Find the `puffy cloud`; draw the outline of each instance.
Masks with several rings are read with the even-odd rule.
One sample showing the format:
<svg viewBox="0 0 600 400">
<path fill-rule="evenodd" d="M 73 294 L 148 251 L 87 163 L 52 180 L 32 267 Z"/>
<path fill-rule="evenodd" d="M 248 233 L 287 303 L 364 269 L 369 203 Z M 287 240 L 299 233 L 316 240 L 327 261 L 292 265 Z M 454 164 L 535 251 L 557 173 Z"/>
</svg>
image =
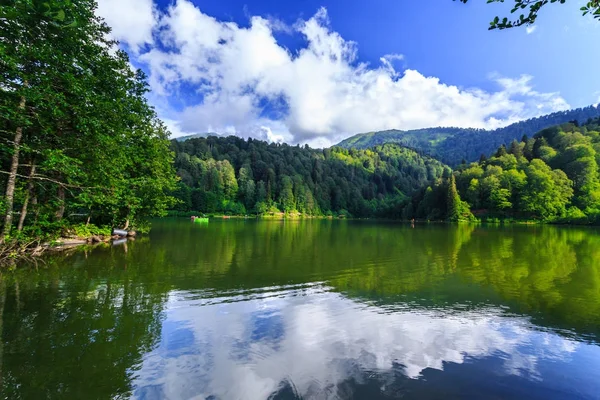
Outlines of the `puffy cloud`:
<svg viewBox="0 0 600 400">
<path fill-rule="evenodd" d="M 105 19 L 108 24 L 112 29 L 112 36 L 123 43 L 127 44 L 133 52 L 138 52 L 141 46 L 153 43 L 153 31 L 158 21 L 157 13 L 152 0 L 98 0 L 98 6 L 97 13 Z"/>
<path fill-rule="evenodd" d="M 154 45 L 138 56 L 136 61 L 145 65 L 150 74 L 150 82 L 156 96 L 188 98 L 182 108 L 159 107 L 162 116 L 176 121 L 177 131 L 192 133 L 214 131 L 222 133 L 231 132 L 244 136 L 269 132 L 271 136 L 290 141 L 326 146 L 354 133 L 374 130 L 395 129 L 411 129 L 435 126 L 448 126 L 492 128 L 523 119 L 570 107 L 558 93 L 541 93 L 534 90 L 529 76 L 524 75 L 516 79 L 492 76 L 499 89 L 490 92 L 474 88 L 462 88 L 441 82 L 438 78 L 426 76 L 413 69 L 397 70 L 398 61 L 405 61 L 402 55 L 391 54 L 380 57 L 381 65 L 368 65 L 357 60 L 357 44 L 346 40 L 331 29 L 326 9 L 322 8 L 310 19 L 298 21 L 294 26 L 283 29 L 280 22 L 256 16 L 250 18 L 249 27 L 241 27 L 232 22 L 222 22 L 204 13 L 188 0 L 179 0 L 165 10 L 154 27 Z M 293 53 L 278 43 L 273 32 L 287 29 L 304 37 L 307 45 Z"/>
</svg>

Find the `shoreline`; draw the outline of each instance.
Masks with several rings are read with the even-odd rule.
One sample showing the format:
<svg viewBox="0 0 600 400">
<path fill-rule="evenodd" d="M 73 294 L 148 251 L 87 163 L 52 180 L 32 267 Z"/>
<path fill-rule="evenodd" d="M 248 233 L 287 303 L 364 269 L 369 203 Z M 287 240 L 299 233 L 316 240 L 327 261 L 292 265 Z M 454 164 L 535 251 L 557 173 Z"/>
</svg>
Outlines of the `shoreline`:
<svg viewBox="0 0 600 400">
<path fill-rule="evenodd" d="M 492 225 L 542 225 L 565 226 L 600 226 L 596 223 L 588 221 L 545 220 L 527 219 L 522 219 L 490 217 L 485 219 L 452 221 L 440 220 L 415 219 L 413 220 L 377 217 L 326 216 L 307 215 L 298 213 L 289 214 L 284 213 L 274 213 L 259 215 L 253 214 L 243 215 L 203 214 L 210 220 L 242 219 L 261 220 L 343 220 L 354 221 L 361 220 L 412 223 L 419 223 L 454 224 L 458 223 L 463 224 L 473 224 L 477 225 L 481 224 Z M 169 215 L 160 218 L 189 218 L 193 214 L 197 214 L 202 215 L 202 213 L 190 213 L 184 212 L 174 215 Z"/>
<path fill-rule="evenodd" d="M 61 237 L 55 240 L 43 242 L 35 241 L 26 243 L 15 241 L 6 244 L 0 247 L 0 268 L 12 265 L 22 261 L 35 260 L 47 253 L 58 253 L 65 252 L 85 246 L 93 248 L 103 245 L 114 245 L 121 244 L 120 241 L 124 241 L 135 240 L 136 234 L 132 231 L 131 235 L 124 236 L 116 235 L 103 235 L 75 236 Z"/>
</svg>

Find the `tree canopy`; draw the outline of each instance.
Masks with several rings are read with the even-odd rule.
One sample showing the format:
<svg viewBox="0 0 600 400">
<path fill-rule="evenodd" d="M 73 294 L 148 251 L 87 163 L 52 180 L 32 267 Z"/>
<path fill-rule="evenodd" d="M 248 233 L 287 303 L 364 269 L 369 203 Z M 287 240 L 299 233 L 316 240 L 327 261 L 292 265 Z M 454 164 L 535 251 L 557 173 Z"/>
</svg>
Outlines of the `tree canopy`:
<svg viewBox="0 0 600 400">
<path fill-rule="evenodd" d="M 464 199 L 468 207 L 479 217 L 537 219 L 561 222 L 597 222 L 600 216 L 600 118 L 581 125 L 570 123 L 542 130 L 531 138 L 524 137 L 520 142 L 514 140 L 509 147 L 501 146 L 492 157 L 474 163 L 461 165 L 454 173 L 458 199 Z M 451 206 L 451 201 L 436 193 L 449 191 L 443 187 L 447 182 L 439 182 L 421 191 L 412 199 L 411 210 L 415 210 L 415 218 L 450 219 L 456 214 L 443 215 L 440 211 Z"/>
<path fill-rule="evenodd" d="M 273 144 L 249 139 L 213 137 L 190 139 L 184 142 L 173 141 L 172 145 L 177 155 L 175 165 L 181 181 L 175 196 L 180 200 L 179 211 L 240 214 L 291 213 L 297 212 L 309 215 L 336 215 L 458 221 L 501 219 L 531 219 L 554 222 L 597 223 L 600 219 L 600 119 L 590 119 L 581 125 L 576 121 L 544 129 L 530 137 L 525 135 L 507 145 L 502 144 L 490 157 L 482 156 L 478 162 L 459 164 L 453 172 L 443 164 L 414 150 L 390 143 L 363 150 L 336 147 L 317 151 L 306 147 Z"/>
<path fill-rule="evenodd" d="M 389 144 L 365 150 L 335 148 L 320 150 L 282 144 L 271 144 L 253 139 L 245 140 L 234 136 L 223 138 L 213 137 L 171 142 L 176 154 L 175 167 L 181 179 L 178 190 L 174 194 L 180 201 L 178 211 L 195 211 L 207 213 L 227 213 L 234 214 L 278 212 L 292 213 L 297 212 L 308 215 L 324 215 L 339 214 L 358 217 L 400 217 L 400 211 L 404 201 L 416 190 L 441 176 L 446 167 L 440 162 L 398 145 Z"/>
<path fill-rule="evenodd" d="M 0 158 L 3 178 L 0 183 L 5 195 L 0 206 L 4 215 L 2 241 L 10 235 L 15 223 L 14 212 L 17 205 L 20 209 L 17 231 L 28 230 L 32 232 L 48 231 L 69 224 L 71 214 L 83 214 L 93 222 L 115 225 L 131 223 L 140 225 L 145 217 L 162 214 L 171 201 L 168 192 L 174 187 L 176 179 L 172 166 L 172 154 L 169 148 L 168 132 L 144 97 L 148 89 L 145 75 L 140 71 L 133 70 L 125 52 L 118 50 L 116 43 L 108 38 L 110 29 L 95 13 L 96 3 L 92 0 L 64 1 L 43 1 L 15 0 L 0 6 L 0 139 L 3 143 Z"/>
</svg>

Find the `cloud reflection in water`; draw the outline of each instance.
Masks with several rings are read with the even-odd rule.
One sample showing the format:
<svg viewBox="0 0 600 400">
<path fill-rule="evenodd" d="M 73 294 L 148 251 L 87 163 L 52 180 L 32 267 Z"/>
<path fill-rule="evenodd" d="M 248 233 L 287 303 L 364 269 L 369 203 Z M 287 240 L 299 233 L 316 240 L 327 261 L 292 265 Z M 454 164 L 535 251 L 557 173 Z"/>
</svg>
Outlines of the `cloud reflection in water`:
<svg viewBox="0 0 600 400">
<path fill-rule="evenodd" d="M 461 364 L 491 356 L 500 362 L 496 374 L 520 376 L 530 380 L 541 380 L 538 363 L 551 360 L 568 362 L 580 344 L 551 332 L 539 331 L 524 317 L 511 315 L 505 310 L 493 307 L 445 310 L 404 305 L 391 309 L 354 301 L 321 285 L 310 287 L 290 287 L 244 298 L 241 294 L 226 298 L 206 299 L 196 293 L 176 292 L 171 294 L 167 307 L 161 342 L 157 348 L 145 357 L 136 379 L 134 396 L 140 398 L 183 398 L 264 399 L 277 392 L 285 382 L 299 396 L 325 398 L 336 397 L 334 387 L 352 378 L 359 383 L 367 376 L 388 374 L 394 369 L 400 369 L 407 378 L 418 379 L 426 369 L 443 370 L 446 363 Z"/>
</svg>

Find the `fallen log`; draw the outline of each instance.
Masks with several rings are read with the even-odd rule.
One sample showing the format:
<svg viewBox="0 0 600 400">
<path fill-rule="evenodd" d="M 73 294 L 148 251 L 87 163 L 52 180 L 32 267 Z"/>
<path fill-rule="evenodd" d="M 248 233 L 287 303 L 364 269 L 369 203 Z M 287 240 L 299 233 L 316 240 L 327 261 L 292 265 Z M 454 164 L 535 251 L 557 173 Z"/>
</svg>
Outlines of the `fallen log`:
<svg viewBox="0 0 600 400">
<path fill-rule="evenodd" d="M 123 229 L 113 229 L 112 231 L 112 235 L 114 235 L 124 237 L 128 235 L 128 231 Z"/>
</svg>

